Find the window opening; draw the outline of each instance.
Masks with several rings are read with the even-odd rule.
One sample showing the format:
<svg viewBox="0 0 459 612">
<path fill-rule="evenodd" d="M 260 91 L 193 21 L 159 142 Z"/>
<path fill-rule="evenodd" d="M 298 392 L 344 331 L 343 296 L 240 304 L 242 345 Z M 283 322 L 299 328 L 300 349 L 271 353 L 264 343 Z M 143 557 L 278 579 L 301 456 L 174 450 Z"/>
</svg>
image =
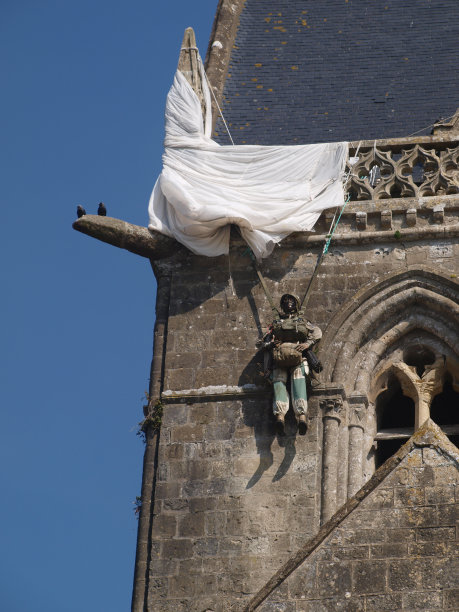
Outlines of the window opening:
<svg viewBox="0 0 459 612">
<path fill-rule="evenodd" d="M 426 347 L 422 346 L 410 346 L 405 350 L 403 355 L 403 359 L 406 364 L 410 366 L 414 366 L 419 377 L 421 378 L 425 371 L 426 366 L 434 363 L 435 359 L 435 355 L 433 351 Z"/>
<path fill-rule="evenodd" d="M 458 421 L 459 405 L 459 393 L 453 388 L 451 375 L 448 373 L 444 384 L 442 392 L 435 396 L 430 407 L 430 417 L 444 432 L 455 446 L 459 448 L 459 425 Z"/>
<path fill-rule="evenodd" d="M 415 412 L 415 408 L 414 401 L 403 394 L 399 381 L 396 377 L 391 377 L 388 381 L 387 389 L 378 396 L 376 402 L 377 428 L 377 434 L 375 438 L 376 444 L 376 468 L 380 467 L 383 463 L 399 449 L 414 432 Z"/>
<path fill-rule="evenodd" d="M 401 189 L 400 185 L 396 184 L 394 184 L 390 189 L 390 196 L 393 198 L 397 198 L 401 197 Z"/>
<path fill-rule="evenodd" d="M 417 186 L 421 186 L 425 179 L 424 172 L 424 168 L 420 161 L 413 167 L 412 171 L 412 175 L 413 181 Z"/>
</svg>

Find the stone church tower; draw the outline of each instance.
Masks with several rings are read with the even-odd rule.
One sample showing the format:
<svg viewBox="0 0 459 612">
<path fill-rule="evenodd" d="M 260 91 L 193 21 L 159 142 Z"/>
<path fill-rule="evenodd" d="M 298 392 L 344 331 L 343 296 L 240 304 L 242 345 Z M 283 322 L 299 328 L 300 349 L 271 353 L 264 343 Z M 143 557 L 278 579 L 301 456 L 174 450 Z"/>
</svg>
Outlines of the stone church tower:
<svg viewBox="0 0 459 612">
<path fill-rule="evenodd" d="M 220 0 L 206 58 L 207 73 L 236 144 L 298 144 L 349 140 L 350 199 L 312 287 L 307 316 L 324 331 L 318 352 L 325 368 L 309 389 L 308 434 L 299 437 L 292 410 L 287 414 L 285 436 L 277 435 L 271 409 L 272 387 L 261 375 L 263 355 L 255 346 L 272 319 L 271 309 L 241 237 L 233 231 L 229 257 L 198 257 L 171 239 L 113 218 L 86 216 L 74 223 L 75 229 L 150 259 L 158 285 L 151 380 L 143 427 L 146 441 L 133 600 L 134 612 L 225 612 L 229 610 L 297 611 L 342 610 L 459 610 L 459 592 L 457 559 L 459 402 L 459 194 L 458 36 L 459 4 L 454 0 L 415 0 L 362 3 L 355 0 L 300 1 Z M 303 294 L 325 243 L 334 209 L 323 213 L 313 232 L 289 235 L 259 267 L 276 302 L 283 293 Z M 200 89 L 192 32 L 187 31 L 179 65 L 199 95 Z M 217 119 L 214 138 L 228 145 L 224 123 Z"/>
</svg>

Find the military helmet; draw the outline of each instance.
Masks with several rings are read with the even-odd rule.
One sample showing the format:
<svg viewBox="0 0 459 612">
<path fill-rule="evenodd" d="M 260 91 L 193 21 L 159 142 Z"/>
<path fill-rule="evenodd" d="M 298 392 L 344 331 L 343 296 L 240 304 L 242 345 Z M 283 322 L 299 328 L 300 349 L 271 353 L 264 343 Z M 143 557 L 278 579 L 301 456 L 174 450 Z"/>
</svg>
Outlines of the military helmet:
<svg viewBox="0 0 459 612">
<path fill-rule="evenodd" d="M 296 311 L 299 311 L 300 307 L 300 302 L 299 298 L 295 295 L 286 293 L 287 294 L 283 294 L 280 300 L 280 305 L 282 309 L 285 313 L 285 309 L 284 307 L 286 303 L 287 299 L 291 298 L 295 301 Z"/>
</svg>

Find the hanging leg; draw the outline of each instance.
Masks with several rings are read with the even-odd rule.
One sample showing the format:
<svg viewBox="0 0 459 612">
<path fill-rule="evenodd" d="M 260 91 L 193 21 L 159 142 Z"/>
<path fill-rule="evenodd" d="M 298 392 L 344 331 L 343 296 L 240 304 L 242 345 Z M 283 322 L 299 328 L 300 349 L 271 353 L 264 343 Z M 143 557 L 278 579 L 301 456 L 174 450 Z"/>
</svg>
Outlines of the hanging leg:
<svg viewBox="0 0 459 612">
<path fill-rule="evenodd" d="M 306 361 L 303 361 L 302 363 L 294 368 L 291 373 L 291 391 L 293 408 L 298 420 L 298 430 L 300 435 L 305 435 L 307 428 L 306 413 L 307 415 L 307 400 L 306 377 L 309 372 L 309 369 Z"/>
<path fill-rule="evenodd" d="M 276 428 L 278 433 L 282 435 L 284 432 L 284 427 L 285 415 L 288 411 L 289 407 L 289 397 L 286 386 L 288 374 L 286 369 L 275 367 L 273 371 L 273 386 L 274 390 L 273 407 L 273 412 L 276 418 Z"/>
</svg>

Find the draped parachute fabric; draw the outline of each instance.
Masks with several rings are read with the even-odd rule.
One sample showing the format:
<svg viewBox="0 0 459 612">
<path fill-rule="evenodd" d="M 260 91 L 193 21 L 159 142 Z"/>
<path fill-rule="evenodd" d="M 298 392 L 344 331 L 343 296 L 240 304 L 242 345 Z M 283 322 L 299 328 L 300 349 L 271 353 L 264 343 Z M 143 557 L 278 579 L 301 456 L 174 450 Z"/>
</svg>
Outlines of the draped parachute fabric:
<svg viewBox="0 0 459 612">
<path fill-rule="evenodd" d="M 307 231 L 312 229 L 321 212 L 327 208 L 341 206 L 344 200 L 342 179 L 348 150 L 347 143 L 332 143 L 291 146 L 260 146 L 254 145 L 220 146 L 205 134 L 210 134 L 209 116 L 204 127 L 200 101 L 182 73 L 177 71 L 166 105 L 165 147 L 162 172 L 155 185 L 149 204 L 149 228 L 173 237 L 196 254 L 210 256 L 227 255 L 229 248 L 230 224 L 236 224 L 257 258 L 267 257 L 278 242 L 294 231 Z"/>
</svg>

